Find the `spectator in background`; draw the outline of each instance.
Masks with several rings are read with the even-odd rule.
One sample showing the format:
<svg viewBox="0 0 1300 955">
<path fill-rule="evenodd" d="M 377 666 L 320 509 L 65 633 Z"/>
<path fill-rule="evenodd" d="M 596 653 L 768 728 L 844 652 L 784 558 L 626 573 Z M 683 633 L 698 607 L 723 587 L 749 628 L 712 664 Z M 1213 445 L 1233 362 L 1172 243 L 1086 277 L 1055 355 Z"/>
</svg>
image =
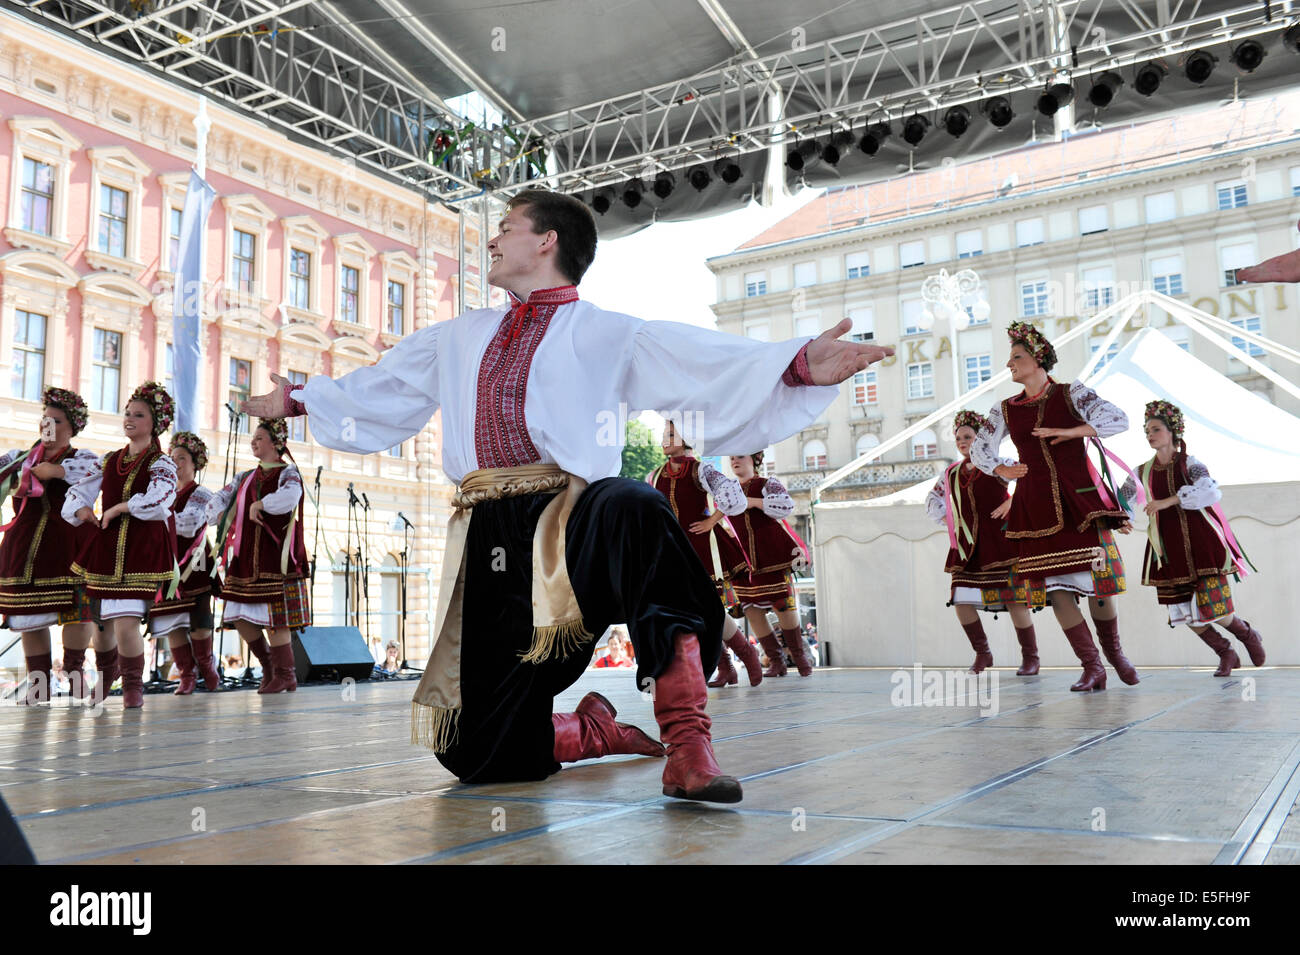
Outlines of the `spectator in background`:
<svg viewBox="0 0 1300 955">
<path fill-rule="evenodd" d="M 396 675 L 400 670 L 401 662 L 399 658 L 400 650 L 398 643 L 390 640 L 385 647 L 385 658 L 379 669 L 387 675 L 392 676 Z"/>
</svg>

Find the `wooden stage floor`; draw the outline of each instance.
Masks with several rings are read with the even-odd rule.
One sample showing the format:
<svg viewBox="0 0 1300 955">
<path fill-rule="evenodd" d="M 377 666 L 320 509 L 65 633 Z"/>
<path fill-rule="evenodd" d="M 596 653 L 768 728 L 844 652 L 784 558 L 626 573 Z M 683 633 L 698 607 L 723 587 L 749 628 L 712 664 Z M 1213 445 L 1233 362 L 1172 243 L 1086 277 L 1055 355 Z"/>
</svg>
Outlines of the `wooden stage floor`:
<svg viewBox="0 0 1300 955">
<path fill-rule="evenodd" d="M 1029 680 L 998 670 L 997 714 L 970 706 L 895 707 L 889 670 L 835 669 L 710 692 L 717 753 L 723 769 L 743 779 L 746 799 L 735 807 L 687 803 L 660 796 L 660 760 L 620 757 L 569 766 L 543 783 L 461 786 L 428 753 L 409 744 L 408 713 L 415 682 L 359 683 L 352 701 L 336 686 L 317 686 L 267 699 L 245 691 L 181 698 L 151 694 L 143 711 L 124 714 L 116 696 L 100 717 L 78 707 L 0 708 L 0 790 L 43 863 L 912 863 L 1300 863 L 1300 669 L 1244 669 L 1230 680 L 1214 679 L 1207 669 L 1143 669 L 1143 683 L 1087 695 L 1067 692 L 1078 670 L 1051 670 Z M 556 702 L 565 711 L 591 688 L 608 695 L 625 719 L 655 733 L 651 710 L 626 671 L 590 671 Z"/>
</svg>

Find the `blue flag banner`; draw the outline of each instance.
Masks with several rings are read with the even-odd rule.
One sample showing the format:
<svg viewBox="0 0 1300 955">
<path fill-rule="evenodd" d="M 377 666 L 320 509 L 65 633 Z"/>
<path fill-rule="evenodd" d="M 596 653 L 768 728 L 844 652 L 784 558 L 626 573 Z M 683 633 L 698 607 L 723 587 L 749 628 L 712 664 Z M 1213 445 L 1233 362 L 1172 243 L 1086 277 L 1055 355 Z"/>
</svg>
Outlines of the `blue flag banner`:
<svg viewBox="0 0 1300 955">
<path fill-rule="evenodd" d="M 200 332 L 203 295 L 203 241 L 208 215 L 216 194 L 213 188 L 192 170 L 183 210 L 175 270 L 173 346 L 174 350 L 175 430 L 198 431 L 198 387 L 201 352 Z"/>
</svg>

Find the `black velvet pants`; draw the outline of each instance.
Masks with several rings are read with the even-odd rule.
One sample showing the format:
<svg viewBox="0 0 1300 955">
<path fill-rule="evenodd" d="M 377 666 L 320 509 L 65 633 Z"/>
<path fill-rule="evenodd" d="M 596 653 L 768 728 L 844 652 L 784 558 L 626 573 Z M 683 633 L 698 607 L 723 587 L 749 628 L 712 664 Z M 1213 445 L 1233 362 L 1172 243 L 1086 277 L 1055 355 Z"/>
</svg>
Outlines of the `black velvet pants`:
<svg viewBox="0 0 1300 955">
<path fill-rule="evenodd" d="M 566 659 L 534 664 L 521 661 L 532 641 L 532 536 L 540 515 L 553 496 L 540 494 L 480 503 L 473 507 L 466 544 L 461 674 L 462 706 L 456 742 L 437 758 L 464 783 L 540 780 L 557 771 L 552 714 L 554 697 L 577 681 L 593 656 L 594 641 Z M 580 496 L 566 526 L 566 563 L 587 631 L 599 636 L 611 624 L 626 624 L 637 658 L 636 686 L 660 675 L 672 659 L 674 637 L 681 632 L 697 633 L 705 677 L 715 668 L 720 655 L 723 612 L 710 579 L 699 572 L 698 559 L 666 500 L 651 486 L 621 477 L 596 480 Z"/>
</svg>

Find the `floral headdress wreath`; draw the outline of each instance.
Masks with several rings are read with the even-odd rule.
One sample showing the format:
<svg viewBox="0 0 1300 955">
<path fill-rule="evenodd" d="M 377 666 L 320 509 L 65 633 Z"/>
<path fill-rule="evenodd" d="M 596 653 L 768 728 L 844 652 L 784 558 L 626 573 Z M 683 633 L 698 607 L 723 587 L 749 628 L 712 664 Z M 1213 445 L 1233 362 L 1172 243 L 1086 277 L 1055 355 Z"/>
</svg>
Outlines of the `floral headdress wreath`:
<svg viewBox="0 0 1300 955">
<path fill-rule="evenodd" d="M 258 427 L 265 429 L 271 437 L 273 445 L 278 452 L 283 453 L 287 450 L 288 432 L 287 424 L 284 418 L 259 418 Z"/>
<path fill-rule="evenodd" d="M 43 393 L 43 405 L 60 409 L 67 415 L 73 434 L 78 434 L 86 426 L 88 418 L 88 410 L 85 401 L 75 392 L 65 389 L 51 386 L 46 388 Z"/>
<path fill-rule="evenodd" d="M 190 455 L 194 462 L 195 471 L 200 471 L 205 468 L 208 458 L 206 444 L 197 434 L 189 431 L 178 431 L 171 437 L 170 448 L 179 447 L 185 449 Z"/>
<path fill-rule="evenodd" d="M 134 390 L 127 402 L 139 401 L 148 404 L 152 411 L 153 422 L 152 434 L 156 437 L 169 428 L 174 418 L 175 410 L 174 401 L 163 385 L 156 381 L 146 381 Z"/>
<path fill-rule="evenodd" d="M 1015 321 L 1008 326 L 1007 333 L 1012 344 L 1019 344 L 1026 348 L 1034 357 L 1039 364 L 1045 368 L 1049 368 L 1056 363 L 1056 354 L 1054 348 L 1040 330 L 1029 322 Z"/>
<path fill-rule="evenodd" d="M 1146 404 L 1144 414 L 1146 420 L 1158 419 L 1164 422 L 1176 439 L 1182 438 L 1184 430 L 1184 416 L 1180 409 L 1170 402 L 1162 399 L 1157 399 Z"/>
<path fill-rule="evenodd" d="M 969 410 L 962 410 L 955 415 L 953 428 L 954 433 L 963 426 L 969 427 L 977 433 L 988 423 L 987 418 L 977 412 Z"/>
</svg>

